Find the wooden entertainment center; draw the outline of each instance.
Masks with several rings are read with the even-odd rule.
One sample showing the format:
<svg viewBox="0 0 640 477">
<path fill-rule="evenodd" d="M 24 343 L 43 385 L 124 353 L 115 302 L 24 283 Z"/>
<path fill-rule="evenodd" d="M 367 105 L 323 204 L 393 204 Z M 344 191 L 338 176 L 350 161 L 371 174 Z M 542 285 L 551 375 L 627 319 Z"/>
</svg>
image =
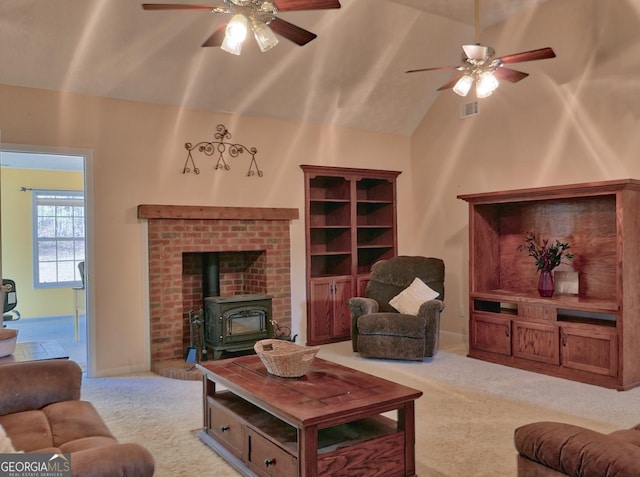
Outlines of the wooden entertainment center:
<svg viewBox="0 0 640 477">
<path fill-rule="evenodd" d="M 269 374 L 257 355 L 218 360 L 205 362 L 196 365 L 203 372 L 204 394 L 204 425 L 199 437 L 243 475 L 254 477 L 335 477 L 342 476 L 365 477 L 415 477 L 415 401 L 423 392 L 315 357 L 307 374 L 299 378 L 283 378 Z M 396 410 L 397 420 L 381 415 Z"/>
<path fill-rule="evenodd" d="M 637 345 L 640 339 L 640 180 L 626 179 L 608 181 L 464 195 L 457 196 L 469 204 L 469 356 L 475 358 L 619 390 L 625 390 L 640 384 L 640 353 Z M 540 237 L 569 243 L 575 258 L 558 270 L 578 271 L 580 291 L 576 294 L 556 294 L 550 298 L 541 298 L 537 291 L 538 274 L 533 259 L 517 249 L 529 231 Z"/>
</svg>

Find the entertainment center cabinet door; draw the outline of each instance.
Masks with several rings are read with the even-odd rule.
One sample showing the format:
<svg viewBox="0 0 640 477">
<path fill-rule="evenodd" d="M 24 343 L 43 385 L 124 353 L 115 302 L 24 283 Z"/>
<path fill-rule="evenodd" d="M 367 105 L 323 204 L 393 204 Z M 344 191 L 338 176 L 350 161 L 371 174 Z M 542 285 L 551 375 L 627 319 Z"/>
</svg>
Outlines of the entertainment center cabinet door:
<svg viewBox="0 0 640 477">
<path fill-rule="evenodd" d="M 513 356 L 519 358 L 541 362 L 556 365 L 560 365 L 559 334 L 559 327 L 555 324 L 515 320 L 513 323 Z"/>
<path fill-rule="evenodd" d="M 562 349 L 562 363 L 564 367 L 614 377 L 618 376 L 618 341 L 616 328 L 608 328 L 597 326 L 591 326 L 583 324 L 575 325 L 566 324 L 561 327 Z"/>
<path fill-rule="evenodd" d="M 471 328 L 470 337 L 472 349 L 491 352 L 509 356 L 511 355 L 511 319 L 506 317 L 495 314 L 483 313 L 473 313 L 471 319 Z"/>
</svg>

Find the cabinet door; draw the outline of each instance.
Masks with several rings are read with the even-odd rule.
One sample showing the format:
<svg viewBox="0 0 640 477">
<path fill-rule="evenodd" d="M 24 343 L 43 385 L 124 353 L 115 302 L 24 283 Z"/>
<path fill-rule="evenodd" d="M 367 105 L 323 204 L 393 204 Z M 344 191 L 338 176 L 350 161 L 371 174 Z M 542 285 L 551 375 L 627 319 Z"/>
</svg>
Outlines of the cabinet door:
<svg viewBox="0 0 640 477">
<path fill-rule="evenodd" d="M 347 301 L 354 296 L 353 280 L 351 276 L 316 279 L 310 281 L 310 314 L 308 343 L 313 344 L 318 344 L 330 342 L 339 339 L 348 339 L 350 335 L 350 309 Z"/>
<path fill-rule="evenodd" d="M 354 296 L 353 285 L 353 281 L 351 277 L 345 277 L 343 278 L 334 280 L 334 289 L 333 298 L 334 304 L 333 327 L 333 338 L 349 338 L 351 333 L 350 316 L 350 309 L 348 305 L 349 299 Z"/>
<path fill-rule="evenodd" d="M 549 323 L 532 322 L 517 320 L 513 322 L 513 356 L 555 365 L 560 365 L 560 352 L 559 329 L 557 325 Z"/>
<path fill-rule="evenodd" d="M 583 325 L 577 326 L 564 325 L 561 330 L 562 336 L 562 363 L 564 367 L 610 376 L 617 376 L 618 360 L 618 350 L 617 329 L 611 328 Z"/>
<path fill-rule="evenodd" d="M 476 313 L 471 316 L 470 345 L 473 349 L 492 352 L 510 356 L 511 354 L 511 318 L 493 314 Z"/>
<path fill-rule="evenodd" d="M 333 320 L 333 278 L 325 278 L 323 279 L 312 279 L 310 282 L 310 301 L 308 322 L 309 330 L 308 343 L 313 344 L 326 343 L 332 338 Z"/>
</svg>

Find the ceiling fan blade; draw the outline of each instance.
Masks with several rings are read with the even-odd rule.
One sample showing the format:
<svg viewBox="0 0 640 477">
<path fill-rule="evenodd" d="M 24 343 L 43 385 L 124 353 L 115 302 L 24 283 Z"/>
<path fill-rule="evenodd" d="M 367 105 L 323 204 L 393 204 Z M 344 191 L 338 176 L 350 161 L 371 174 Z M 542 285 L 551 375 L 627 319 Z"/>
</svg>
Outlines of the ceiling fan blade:
<svg viewBox="0 0 640 477">
<path fill-rule="evenodd" d="M 211 11 L 215 7 L 203 5 L 196 5 L 174 4 L 142 4 L 142 8 L 145 10 L 206 10 Z"/>
<path fill-rule="evenodd" d="M 276 18 L 269 23 L 269 27 L 273 30 L 273 32 L 284 37 L 297 44 L 303 46 L 317 37 L 317 35 L 293 24 L 285 21 L 279 18 Z"/>
<path fill-rule="evenodd" d="M 462 72 L 458 72 L 460 73 L 455 74 L 449 81 L 438 88 L 437 91 L 440 91 L 454 87 L 455 85 L 458 81 L 464 75 Z"/>
<path fill-rule="evenodd" d="M 494 75 L 499 79 L 505 80 L 514 83 L 526 78 L 530 74 L 504 67 L 500 67 L 495 70 Z"/>
<path fill-rule="evenodd" d="M 498 58 L 504 63 L 514 63 L 530 61 L 552 58 L 556 56 L 552 48 L 548 47 L 539 49 L 523 52 L 505 56 Z"/>
<path fill-rule="evenodd" d="M 338 0 L 275 0 L 273 3 L 279 11 L 311 10 L 326 9 L 338 9 L 342 7 Z"/>
<path fill-rule="evenodd" d="M 405 71 L 405 73 L 410 73 L 427 71 L 442 70 L 454 70 L 458 68 L 457 66 L 441 66 L 437 67 L 426 68 L 410 70 Z"/>
<path fill-rule="evenodd" d="M 202 45 L 202 47 L 218 47 L 222 45 L 225 36 L 225 32 L 227 24 L 225 23 L 219 26 L 213 33 Z"/>
</svg>

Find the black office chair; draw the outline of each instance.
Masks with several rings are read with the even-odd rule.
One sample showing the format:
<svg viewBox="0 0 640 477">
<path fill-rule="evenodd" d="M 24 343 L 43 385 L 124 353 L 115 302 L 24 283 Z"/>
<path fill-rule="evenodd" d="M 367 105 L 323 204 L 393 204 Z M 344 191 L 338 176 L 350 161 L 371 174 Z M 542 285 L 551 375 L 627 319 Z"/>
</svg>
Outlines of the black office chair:
<svg viewBox="0 0 640 477">
<path fill-rule="evenodd" d="M 17 295 L 15 282 L 12 280 L 3 278 L 2 281 L 3 290 L 5 291 L 4 295 L 3 312 L 3 327 L 5 327 L 4 322 L 9 321 L 15 321 L 19 320 L 21 316 L 18 310 L 15 309 L 17 305 Z"/>
</svg>

